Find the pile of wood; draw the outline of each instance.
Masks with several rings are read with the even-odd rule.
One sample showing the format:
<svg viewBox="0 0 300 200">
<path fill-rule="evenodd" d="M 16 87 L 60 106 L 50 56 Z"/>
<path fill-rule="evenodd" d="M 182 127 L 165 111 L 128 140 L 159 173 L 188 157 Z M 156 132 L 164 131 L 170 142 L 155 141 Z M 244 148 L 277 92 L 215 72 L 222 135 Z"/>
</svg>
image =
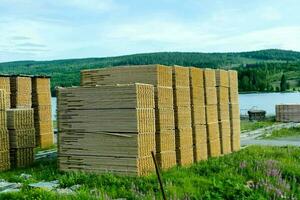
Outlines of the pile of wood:
<svg viewBox="0 0 300 200">
<path fill-rule="evenodd" d="M 276 121 L 283 122 L 300 122 L 300 104 L 279 104 L 281 105 L 276 105 Z"/>
<path fill-rule="evenodd" d="M 34 159 L 35 135 L 33 109 L 20 108 L 18 109 L 7 109 L 7 127 L 9 131 L 10 155 L 11 167 L 23 167 L 31 165 L 33 163 Z"/>
<path fill-rule="evenodd" d="M 151 151 L 155 151 L 155 114 L 154 89 L 152 85 L 142 84 L 128 84 L 126 85 L 118 85 L 87 87 L 59 88 L 57 93 L 58 103 L 58 120 L 59 136 L 58 141 L 59 151 L 58 158 L 59 168 L 64 171 L 81 170 L 99 172 L 109 172 L 133 175 L 145 175 L 154 170 L 154 166 L 151 156 Z"/>
<path fill-rule="evenodd" d="M 240 111 L 239 106 L 238 87 L 238 76 L 237 71 L 230 70 L 228 71 L 229 81 L 229 106 L 230 120 L 231 140 L 231 146 L 232 151 L 236 151 L 240 150 Z"/>
<path fill-rule="evenodd" d="M 9 109 L 11 106 L 10 102 L 11 102 L 10 96 L 11 92 L 10 85 L 10 76 L 8 75 L 0 75 L 0 89 L 5 91 L 5 95 L 6 95 L 5 99 L 6 103 L 6 109 Z"/>
<path fill-rule="evenodd" d="M 10 95 L 11 101 L 11 108 L 31 108 L 32 105 L 31 96 L 32 89 L 31 84 L 31 79 L 30 77 L 22 76 L 11 76 L 10 79 L 10 85 L 11 97 Z"/>
<path fill-rule="evenodd" d="M 227 154 L 231 152 L 232 151 L 231 146 L 231 139 L 230 126 L 229 105 L 229 76 L 228 71 L 222 70 L 216 70 L 216 80 L 218 104 L 218 113 L 219 129 L 221 145 L 221 153 L 223 154 Z"/>
<path fill-rule="evenodd" d="M 150 155 L 150 151 L 156 151 L 156 157 L 161 168 L 167 169 L 176 165 L 188 165 L 195 162 L 235 151 L 240 148 L 240 132 L 237 81 L 237 75 L 236 71 L 230 71 L 182 67 L 178 66 L 170 67 L 159 65 L 149 65 L 145 66 L 129 66 L 106 68 L 91 70 L 85 70 L 81 72 L 81 87 L 67 88 L 59 88 L 58 95 L 59 166 L 61 170 L 67 171 L 80 170 L 99 172 L 111 171 L 115 173 L 144 175 L 155 170 Z"/>
<path fill-rule="evenodd" d="M 185 67 L 175 66 L 173 68 L 173 90 L 175 121 L 175 133 L 176 149 L 176 153 L 177 163 L 183 166 L 191 164 L 194 160 L 193 153 L 193 136 L 192 127 L 191 108 L 190 89 L 189 72 L 189 68 Z"/>
<path fill-rule="evenodd" d="M 203 69 L 192 67 L 190 69 L 190 85 L 191 107 L 192 121 L 193 139 L 194 161 L 195 162 L 196 162 L 207 159 L 208 158 L 207 143 L 207 134 L 206 125 L 207 127 L 206 120 L 205 97 L 204 80 Z"/>
<path fill-rule="evenodd" d="M 132 66 L 107 68 L 92 70 L 85 70 L 81 71 L 81 86 L 87 86 L 104 85 L 123 84 L 142 83 L 151 84 L 154 86 L 155 98 L 156 130 L 156 153 L 158 162 L 161 168 L 167 169 L 176 165 L 175 140 L 174 112 L 173 107 L 173 99 L 172 76 L 172 68 L 161 65 L 142 65 L 140 66 Z"/>
<path fill-rule="evenodd" d="M 9 148 L 9 137 L 7 127 L 7 123 L 6 108 L 7 104 L 6 101 L 7 99 L 5 94 L 6 94 L 5 90 L 1 89 L 0 90 L 0 133 L 0 171 L 4 171 L 10 169 L 10 165 Z"/>
<path fill-rule="evenodd" d="M 204 72 L 204 84 L 205 92 L 206 114 L 207 126 L 208 148 L 208 155 L 213 157 L 220 156 L 221 154 L 220 140 L 220 136 L 218 118 L 218 102 L 217 95 L 215 70 L 209 69 L 205 69 Z"/>
<path fill-rule="evenodd" d="M 36 133 L 36 145 L 42 147 L 40 148 L 45 148 L 49 147 L 54 144 L 53 143 L 53 130 L 52 126 L 51 107 L 51 100 L 50 81 L 50 77 L 36 76 L 32 78 L 32 106 L 34 110 L 34 118 Z"/>
</svg>

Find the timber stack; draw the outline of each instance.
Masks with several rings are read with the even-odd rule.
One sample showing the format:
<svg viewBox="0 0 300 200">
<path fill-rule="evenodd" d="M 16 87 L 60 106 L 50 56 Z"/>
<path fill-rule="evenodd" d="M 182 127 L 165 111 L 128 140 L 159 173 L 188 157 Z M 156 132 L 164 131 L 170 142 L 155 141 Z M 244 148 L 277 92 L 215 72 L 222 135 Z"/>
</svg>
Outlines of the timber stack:
<svg viewBox="0 0 300 200">
<path fill-rule="evenodd" d="M 50 79 L 49 77 L 41 76 L 36 76 L 32 78 L 32 107 L 34 110 L 34 122 L 36 133 L 36 145 L 42 147 L 40 148 L 45 148 L 49 147 L 54 144 L 53 143 L 53 130 L 52 126 L 51 105 L 51 98 L 50 83 Z"/>
<path fill-rule="evenodd" d="M 238 88 L 238 76 L 237 71 L 230 70 L 228 71 L 229 81 L 229 109 L 230 117 L 231 143 L 231 147 L 232 151 L 236 151 L 240 150 L 240 112 L 239 107 Z"/>
<path fill-rule="evenodd" d="M 206 120 L 206 116 L 205 101 L 204 80 L 203 69 L 192 67 L 190 67 L 190 88 L 192 120 L 193 140 L 193 142 L 194 162 L 199 162 L 197 161 L 206 160 L 208 157 L 207 146 L 207 139 Z"/>
<path fill-rule="evenodd" d="M 11 76 L 10 78 L 10 82 L 11 100 L 11 108 L 31 108 L 32 104 L 31 97 L 32 90 L 31 83 L 31 78 L 27 76 Z"/>
<path fill-rule="evenodd" d="M 208 148 L 208 152 L 209 156 L 214 157 L 221 156 L 220 136 L 218 118 L 218 101 L 217 96 L 216 79 L 215 70 L 209 69 L 205 69 L 204 72 L 204 78 L 205 94 L 206 114 L 207 126 Z"/>
<path fill-rule="evenodd" d="M 300 104 L 279 104 L 281 105 L 276 105 L 276 121 L 283 122 L 300 122 Z"/>
<path fill-rule="evenodd" d="M 58 140 L 59 148 L 59 155 L 58 160 L 60 169 L 64 171 L 82 170 L 96 172 L 110 172 L 131 175 L 145 175 L 155 170 L 151 155 L 151 151 L 155 151 L 155 114 L 154 89 L 152 85 L 144 84 L 130 84 L 128 85 L 118 85 L 87 87 L 59 88 L 57 92 L 58 104 L 58 126 L 60 131 Z"/>
<path fill-rule="evenodd" d="M 219 129 L 221 145 L 221 153 L 223 154 L 227 154 L 231 152 L 231 148 L 230 123 L 229 118 L 230 120 L 229 111 L 229 78 L 228 71 L 222 70 L 216 70 L 216 82 L 217 90 L 218 106 L 217 104 L 218 110 L 218 115 Z"/>
<path fill-rule="evenodd" d="M 156 132 L 155 136 L 156 140 L 156 154 L 159 165 L 163 169 L 167 169 L 176 165 L 175 140 L 175 127 L 174 120 L 173 97 L 172 68 L 161 65 L 142 65 L 140 66 L 126 66 L 89 70 L 85 70 L 81 71 L 81 85 L 84 86 L 107 85 L 118 84 L 125 84 L 142 83 L 151 84 L 154 86 L 155 102 L 155 110 Z"/>
<path fill-rule="evenodd" d="M 194 160 L 193 155 L 193 134 L 192 129 L 191 108 L 190 91 L 189 72 L 189 68 L 185 67 L 175 66 L 173 68 L 173 90 L 175 121 L 175 130 L 176 152 L 177 164 L 184 166 L 192 164 Z"/>
<path fill-rule="evenodd" d="M 11 96 L 10 81 L 10 76 L 8 75 L 0 75 L 0 89 L 5 91 L 6 110 L 7 108 L 8 110 L 11 106 L 11 98 L 10 100 Z"/>
<path fill-rule="evenodd" d="M 4 171 L 10 169 L 10 162 L 9 143 L 9 137 L 7 127 L 7 117 L 6 113 L 7 105 L 6 100 L 7 102 L 6 93 L 4 89 L 0 89 L 0 171 Z"/>
<path fill-rule="evenodd" d="M 161 168 L 167 169 L 177 165 L 185 166 L 211 157 L 216 157 L 240 149 L 240 132 L 237 81 L 237 72 L 229 71 L 176 66 L 170 67 L 159 65 L 142 65 L 140 66 L 122 66 L 81 71 L 81 87 L 59 88 L 57 92 L 58 100 L 58 157 L 60 169 L 64 171 L 74 171 L 78 170 L 98 172 L 110 172 L 122 174 L 145 175 L 154 171 L 153 161 L 150 156 L 151 151 L 156 152 L 156 157 Z"/>
<path fill-rule="evenodd" d="M 34 122 L 33 109 L 29 108 L 19 108 L 15 109 L 7 109 L 7 127 L 9 131 L 10 150 L 10 154 L 11 166 L 15 168 L 28 166 L 32 164 L 34 160 L 35 136 Z"/>
</svg>

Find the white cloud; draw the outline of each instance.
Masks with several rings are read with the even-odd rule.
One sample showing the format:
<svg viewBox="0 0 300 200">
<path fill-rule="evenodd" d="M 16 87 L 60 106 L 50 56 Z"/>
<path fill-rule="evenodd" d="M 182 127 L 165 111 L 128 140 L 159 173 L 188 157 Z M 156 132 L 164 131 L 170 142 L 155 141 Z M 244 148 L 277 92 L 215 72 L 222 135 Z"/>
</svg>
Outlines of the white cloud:
<svg viewBox="0 0 300 200">
<path fill-rule="evenodd" d="M 124 24 L 111 28 L 110 32 L 106 32 L 107 37 L 120 46 L 124 46 L 123 50 L 131 46 L 131 51 L 141 52 L 141 49 L 148 51 L 209 51 L 207 52 L 218 51 L 224 52 L 229 51 L 245 51 L 262 49 L 273 48 L 291 49 L 300 51 L 300 26 L 290 26 L 269 28 L 247 32 L 232 32 L 231 35 L 222 33 L 227 31 L 222 26 L 218 27 L 213 24 L 206 23 L 203 25 L 199 25 L 196 23 L 180 23 L 175 21 L 153 20 L 146 21 Z"/>
<path fill-rule="evenodd" d="M 110 11 L 114 10 L 118 7 L 116 3 L 112 0 L 65 0 L 61 1 L 58 1 L 58 3 L 63 5 L 66 6 L 74 7 L 80 9 L 102 12 L 105 11 Z"/>
<path fill-rule="evenodd" d="M 270 21 L 274 21 L 279 20 L 283 17 L 282 16 L 279 10 L 273 7 L 266 7 L 268 8 L 264 8 L 261 12 L 261 17 L 266 20 Z"/>
<path fill-rule="evenodd" d="M 245 51 L 272 48 L 291 49 L 300 51 L 300 26 L 289 26 L 285 27 L 278 27 L 249 32 L 243 34 L 221 39 L 214 42 L 218 46 L 222 47 L 222 51 Z"/>
</svg>

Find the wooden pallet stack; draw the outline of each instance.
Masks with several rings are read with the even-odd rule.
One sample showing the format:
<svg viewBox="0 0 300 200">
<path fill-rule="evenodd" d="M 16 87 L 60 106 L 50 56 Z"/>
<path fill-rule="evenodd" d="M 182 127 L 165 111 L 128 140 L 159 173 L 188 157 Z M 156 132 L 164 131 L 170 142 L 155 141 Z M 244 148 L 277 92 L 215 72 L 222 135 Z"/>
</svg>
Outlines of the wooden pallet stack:
<svg viewBox="0 0 300 200">
<path fill-rule="evenodd" d="M 5 90 L 1 89 L 0 90 L 0 134 L 0 171 L 4 171 L 10 169 L 9 141 L 9 137 L 7 127 L 7 118 L 6 113 L 7 105 L 6 101 L 7 99 Z"/>
<path fill-rule="evenodd" d="M 10 87 L 10 76 L 8 75 L 0 75 L 0 89 L 4 90 L 5 92 L 6 98 L 5 96 L 6 105 L 6 109 L 9 109 L 11 106 L 10 102 L 11 102 L 10 96 L 11 92 Z"/>
<path fill-rule="evenodd" d="M 107 85 L 114 84 L 130 84 L 138 82 L 154 85 L 155 95 L 156 130 L 156 152 L 158 163 L 162 169 L 167 169 L 176 165 L 175 140 L 174 114 L 173 105 L 172 73 L 172 68 L 161 65 L 143 65 L 139 66 L 128 66 L 98 69 L 92 70 L 83 70 L 81 73 L 81 85 L 84 86 Z"/>
<path fill-rule="evenodd" d="M 155 151 L 155 114 L 154 89 L 152 85 L 144 84 L 129 84 L 124 85 L 114 85 L 87 87 L 59 88 L 57 93 L 58 101 L 58 127 L 59 131 L 58 146 L 59 146 L 58 157 L 59 168 L 64 171 L 73 171 L 80 170 L 96 172 L 109 172 L 132 175 L 144 175 L 154 171 L 155 169 L 151 156 L 151 151 Z"/>
<path fill-rule="evenodd" d="M 228 71 L 229 81 L 229 107 L 230 119 L 231 139 L 231 146 L 232 151 L 236 151 L 240 150 L 240 114 L 239 105 L 238 86 L 238 76 L 237 71 L 230 70 Z"/>
<path fill-rule="evenodd" d="M 205 99 L 204 84 L 204 80 L 203 69 L 192 67 L 190 67 L 190 87 L 191 105 L 192 119 L 193 141 L 194 158 L 194 162 L 196 162 L 207 159 L 208 158 L 207 145 L 207 133 L 206 126 Z"/>
<path fill-rule="evenodd" d="M 300 122 L 300 104 L 279 104 L 281 105 L 276 105 L 276 121 L 283 122 Z"/>
<path fill-rule="evenodd" d="M 221 146 L 221 153 L 223 154 L 227 154 L 231 152 L 231 138 L 230 123 L 229 118 L 230 120 L 229 111 L 229 80 L 228 71 L 222 70 L 216 70 L 216 84 L 217 88 L 218 108 L 218 115 L 219 127 Z"/>
<path fill-rule="evenodd" d="M 9 131 L 10 147 L 10 156 L 11 166 L 16 168 L 19 167 L 24 167 L 28 166 L 32 164 L 34 160 L 35 134 L 34 125 L 34 114 L 33 109 L 29 108 L 20 108 L 16 109 L 7 109 L 7 127 Z"/>
<path fill-rule="evenodd" d="M 212 157 L 215 157 L 220 156 L 221 152 L 220 141 L 219 124 L 218 121 L 218 107 L 216 83 L 215 74 L 215 70 L 209 69 L 205 69 L 204 72 L 204 82 L 205 92 L 206 114 L 207 127 L 208 147 L 208 155 Z"/>
<path fill-rule="evenodd" d="M 52 125 L 51 104 L 50 78 L 48 77 L 40 76 L 36 76 L 32 78 L 32 106 L 34 110 L 34 117 L 36 133 L 36 145 L 42 147 L 40 148 L 45 148 L 49 147 L 54 144 L 53 143 L 53 136 L 54 138 Z"/>
<path fill-rule="evenodd" d="M 11 108 L 31 108 L 32 104 L 31 97 L 32 90 L 31 83 L 31 79 L 30 77 L 22 76 L 12 76 L 10 77 L 10 81 L 11 101 Z"/>
<path fill-rule="evenodd" d="M 176 150 L 176 154 L 177 164 L 183 166 L 191 164 L 194 160 L 193 155 L 193 134 L 192 129 L 191 108 L 190 89 L 189 72 L 189 68 L 187 67 L 173 66 L 173 87 L 175 122 L 175 132 Z"/>
</svg>

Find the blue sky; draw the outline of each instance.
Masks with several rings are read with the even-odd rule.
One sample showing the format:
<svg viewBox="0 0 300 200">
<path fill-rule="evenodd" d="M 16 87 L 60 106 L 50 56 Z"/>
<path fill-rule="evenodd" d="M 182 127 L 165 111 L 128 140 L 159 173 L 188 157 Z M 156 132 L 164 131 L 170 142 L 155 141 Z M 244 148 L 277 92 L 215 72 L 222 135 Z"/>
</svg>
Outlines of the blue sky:
<svg viewBox="0 0 300 200">
<path fill-rule="evenodd" d="M 0 62 L 19 60 L 45 60 L 71 58 L 114 56 L 138 53 L 164 51 L 223 52 L 247 51 L 271 48 L 276 48 L 300 51 L 300 4 L 299 0 L 210 0 L 95 0 L 0 0 Z"/>
</svg>

